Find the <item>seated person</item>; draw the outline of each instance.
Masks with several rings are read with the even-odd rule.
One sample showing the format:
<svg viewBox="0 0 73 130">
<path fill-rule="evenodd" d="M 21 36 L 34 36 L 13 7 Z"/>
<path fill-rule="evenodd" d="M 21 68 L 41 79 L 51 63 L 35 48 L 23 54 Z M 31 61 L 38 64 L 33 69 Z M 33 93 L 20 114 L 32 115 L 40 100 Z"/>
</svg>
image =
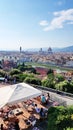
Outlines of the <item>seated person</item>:
<svg viewBox="0 0 73 130">
<path fill-rule="evenodd" d="M 10 123 L 8 127 L 8 130 L 10 130 L 14 129 L 14 125 L 16 125 L 14 123 Z"/>
<path fill-rule="evenodd" d="M 37 107 L 37 104 L 35 104 L 35 111 L 38 113 L 40 113 L 40 108 Z"/>
<path fill-rule="evenodd" d="M 36 123 L 36 119 L 34 115 L 31 115 L 29 118 L 29 120 L 32 126 L 34 126 Z"/>
<path fill-rule="evenodd" d="M 19 125 L 17 121 L 15 121 L 15 130 L 20 130 L 20 129 Z"/>
<path fill-rule="evenodd" d="M 4 113 L 3 115 L 3 119 L 4 121 L 8 120 L 8 113 Z"/>
<path fill-rule="evenodd" d="M 43 108 L 41 108 L 40 112 L 40 116 L 41 118 L 45 118 L 47 115 L 47 110 Z"/>
<path fill-rule="evenodd" d="M 47 93 L 46 100 L 46 104 L 48 104 L 50 97 L 49 93 Z"/>
<path fill-rule="evenodd" d="M 30 100 L 26 100 L 28 101 L 24 103 L 27 105 L 28 105 L 29 108 L 30 104 L 32 106 L 34 106 L 34 101 Z"/>
<path fill-rule="evenodd" d="M 3 130 L 3 124 L 1 124 L 1 130 Z"/>
<path fill-rule="evenodd" d="M 31 130 L 41 130 L 37 127 L 35 127 Z"/>
<path fill-rule="evenodd" d="M 41 97 L 41 101 L 44 105 L 46 102 L 46 96 L 45 98 L 44 93 Z"/>
</svg>

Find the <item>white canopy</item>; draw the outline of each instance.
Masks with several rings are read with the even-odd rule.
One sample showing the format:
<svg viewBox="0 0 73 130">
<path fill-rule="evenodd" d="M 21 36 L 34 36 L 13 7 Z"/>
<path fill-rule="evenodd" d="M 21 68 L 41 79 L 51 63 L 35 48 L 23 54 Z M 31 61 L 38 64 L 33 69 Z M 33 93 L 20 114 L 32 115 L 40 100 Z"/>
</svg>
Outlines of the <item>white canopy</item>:
<svg viewBox="0 0 73 130">
<path fill-rule="evenodd" d="M 41 95 L 42 92 L 40 90 L 36 89 L 33 87 L 25 83 L 20 83 L 18 84 L 13 85 L 2 87 L 0 89 L 0 108 L 7 104 L 11 104 L 23 101 L 31 98 L 36 97 L 40 95 Z"/>
</svg>

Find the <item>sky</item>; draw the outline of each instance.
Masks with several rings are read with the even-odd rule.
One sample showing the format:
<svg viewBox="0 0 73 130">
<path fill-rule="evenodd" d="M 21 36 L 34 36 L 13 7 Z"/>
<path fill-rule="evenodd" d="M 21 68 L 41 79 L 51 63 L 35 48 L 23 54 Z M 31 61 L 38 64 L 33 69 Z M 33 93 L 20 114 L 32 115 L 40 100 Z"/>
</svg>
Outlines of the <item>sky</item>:
<svg viewBox="0 0 73 130">
<path fill-rule="evenodd" d="M 56 47 L 63 47 L 72 46 L 73 44 L 73 0 L 0 0 L 0 50 L 19 50 L 20 46 L 22 47 L 22 50 L 29 49 L 27 48 L 31 48 Z"/>
</svg>

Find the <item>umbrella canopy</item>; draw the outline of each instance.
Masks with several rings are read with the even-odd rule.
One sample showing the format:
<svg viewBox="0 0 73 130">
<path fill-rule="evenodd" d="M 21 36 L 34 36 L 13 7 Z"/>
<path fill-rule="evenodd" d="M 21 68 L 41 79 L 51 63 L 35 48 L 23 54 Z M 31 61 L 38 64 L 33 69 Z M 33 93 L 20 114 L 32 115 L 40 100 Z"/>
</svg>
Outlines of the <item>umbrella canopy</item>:
<svg viewBox="0 0 73 130">
<path fill-rule="evenodd" d="M 20 83 L 18 84 L 13 85 L 2 87 L 0 89 L 0 108 L 7 104 L 12 104 L 20 102 L 28 99 L 36 97 L 40 95 L 41 95 L 42 92 L 39 90 L 25 83 Z"/>
</svg>

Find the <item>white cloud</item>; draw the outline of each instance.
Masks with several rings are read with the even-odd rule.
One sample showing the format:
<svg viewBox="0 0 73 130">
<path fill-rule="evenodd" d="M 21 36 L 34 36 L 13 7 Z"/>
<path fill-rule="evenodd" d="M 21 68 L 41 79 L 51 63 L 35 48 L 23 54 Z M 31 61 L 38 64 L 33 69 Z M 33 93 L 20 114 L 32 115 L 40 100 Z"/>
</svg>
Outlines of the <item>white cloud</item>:
<svg viewBox="0 0 73 130">
<path fill-rule="evenodd" d="M 45 20 L 42 20 L 42 22 L 41 20 L 39 24 L 42 26 L 47 26 L 48 24 L 49 23 Z"/>
<path fill-rule="evenodd" d="M 67 10 L 63 10 L 58 12 L 54 12 L 53 15 L 55 16 L 51 22 L 49 26 L 45 27 L 44 30 L 45 31 L 53 30 L 63 28 L 65 24 L 70 23 L 68 24 L 72 24 L 73 22 L 73 9 L 69 9 Z M 40 25 L 41 25 L 41 24 L 40 23 Z"/>
<path fill-rule="evenodd" d="M 61 10 L 63 11 L 54 12 L 53 15 L 55 16 L 59 16 L 64 14 L 65 10 Z"/>
</svg>

